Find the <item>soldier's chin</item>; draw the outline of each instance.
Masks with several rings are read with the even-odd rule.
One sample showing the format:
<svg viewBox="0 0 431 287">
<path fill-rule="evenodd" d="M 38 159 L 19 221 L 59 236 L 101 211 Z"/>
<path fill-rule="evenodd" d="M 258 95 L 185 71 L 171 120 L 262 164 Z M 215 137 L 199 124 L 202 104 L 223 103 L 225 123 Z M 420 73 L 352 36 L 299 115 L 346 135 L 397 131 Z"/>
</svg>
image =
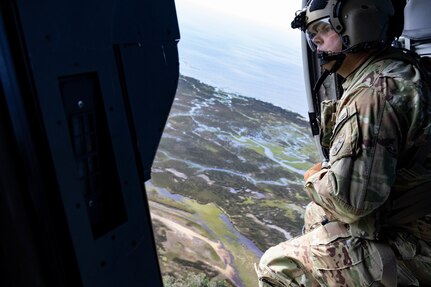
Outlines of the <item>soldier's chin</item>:
<svg viewBox="0 0 431 287">
<path fill-rule="evenodd" d="M 331 69 L 334 65 L 336 61 L 338 53 L 335 53 L 331 51 L 318 51 L 317 55 L 319 59 L 321 67 L 327 70 L 331 70 Z"/>
</svg>

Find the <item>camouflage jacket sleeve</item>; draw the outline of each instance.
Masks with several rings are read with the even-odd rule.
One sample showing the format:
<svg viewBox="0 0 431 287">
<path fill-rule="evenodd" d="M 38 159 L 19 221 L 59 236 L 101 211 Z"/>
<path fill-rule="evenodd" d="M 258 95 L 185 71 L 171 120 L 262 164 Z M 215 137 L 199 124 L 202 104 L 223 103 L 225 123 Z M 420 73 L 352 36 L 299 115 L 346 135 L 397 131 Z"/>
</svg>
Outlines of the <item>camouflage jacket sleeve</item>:
<svg viewBox="0 0 431 287">
<path fill-rule="evenodd" d="M 305 190 L 312 200 L 329 212 L 333 218 L 346 223 L 352 223 L 371 213 L 383 204 L 388 197 L 395 179 L 397 160 L 400 153 L 419 132 L 419 125 L 422 115 L 418 89 L 420 78 L 418 72 L 413 66 L 397 61 L 382 60 L 376 63 L 366 63 L 343 83 L 344 93 L 337 108 L 335 123 L 330 141 L 330 167 L 310 177 L 306 183 Z"/>
</svg>

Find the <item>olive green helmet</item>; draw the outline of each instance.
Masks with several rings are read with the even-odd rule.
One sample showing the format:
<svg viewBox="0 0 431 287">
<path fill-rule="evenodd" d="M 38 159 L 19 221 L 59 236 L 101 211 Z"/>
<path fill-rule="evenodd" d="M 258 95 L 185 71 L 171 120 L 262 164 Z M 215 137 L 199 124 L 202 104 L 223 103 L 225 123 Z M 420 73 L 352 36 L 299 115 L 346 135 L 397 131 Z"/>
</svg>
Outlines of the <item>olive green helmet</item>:
<svg viewBox="0 0 431 287">
<path fill-rule="evenodd" d="M 307 32 L 307 28 L 317 21 L 325 21 L 329 22 L 334 30 L 340 35 L 343 45 L 343 52 L 354 52 L 365 49 L 368 49 L 392 42 L 393 39 L 401 33 L 398 27 L 394 28 L 394 24 L 398 19 L 394 19 L 395 11 L 393 2 L 398 0 L 311 0 L 303 10 L 296 14 L 295 20 L 292 23 L 292 28 L 300 28 L 302 31 Z"/>
</svg>

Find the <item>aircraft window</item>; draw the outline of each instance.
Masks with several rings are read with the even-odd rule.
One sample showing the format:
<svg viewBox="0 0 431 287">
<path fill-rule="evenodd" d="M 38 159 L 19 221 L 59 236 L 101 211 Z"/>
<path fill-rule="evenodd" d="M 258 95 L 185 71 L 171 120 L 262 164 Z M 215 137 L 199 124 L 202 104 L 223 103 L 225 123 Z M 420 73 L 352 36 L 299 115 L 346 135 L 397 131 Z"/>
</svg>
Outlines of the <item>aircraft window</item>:
<svg viewBox="0 0 431 287">
<path fill-rule="evenodd" d="M 300 233 L 302 226 L 304 209 L 309 200 L 302 189 L 303 172 L 318 160 L 308 123 L 301 54 L 300 32 L 291 30 L 287 15 L 294 15 L 302 1 L 283 1 L 279 0 L 259 1 L 231 0 L 227 1 L 177 0 L 176 5 L 181 37 L 179 44 L 180 75 L 177 93 L 152 169 L 152 178 L 146 184 L 162 273 L 165 286 L 190 286 L 191 282 L 216 281 L 222 286 L 257 286 L 253 265 L 267 248 Z"/>
</svg>

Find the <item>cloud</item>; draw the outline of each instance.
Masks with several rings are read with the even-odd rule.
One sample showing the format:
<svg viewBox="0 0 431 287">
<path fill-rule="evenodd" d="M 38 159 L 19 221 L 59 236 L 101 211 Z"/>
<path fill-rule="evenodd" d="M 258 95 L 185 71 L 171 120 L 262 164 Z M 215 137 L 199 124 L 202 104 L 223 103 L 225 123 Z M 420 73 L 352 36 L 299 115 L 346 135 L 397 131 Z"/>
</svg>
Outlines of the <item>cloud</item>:
<svg viewBox="0 0 431 287">
<path fill-rule="evenodd" d="M 202 16 L 214 17 L 216 16 L 221 17 L 221 16 L 249 22 L 254 22 L 260 25 L 276 27 L 285 29 L 286 27 L 290 29 L 290 23 L 293 18 L 296 11 L 301 9 L 302 0 L 218 0 L 176 0 L 177 9 L 179 10 L 179 18 L 183 12 L 184 14 L 193 13 L 198 13 Z"/>
</svg>

